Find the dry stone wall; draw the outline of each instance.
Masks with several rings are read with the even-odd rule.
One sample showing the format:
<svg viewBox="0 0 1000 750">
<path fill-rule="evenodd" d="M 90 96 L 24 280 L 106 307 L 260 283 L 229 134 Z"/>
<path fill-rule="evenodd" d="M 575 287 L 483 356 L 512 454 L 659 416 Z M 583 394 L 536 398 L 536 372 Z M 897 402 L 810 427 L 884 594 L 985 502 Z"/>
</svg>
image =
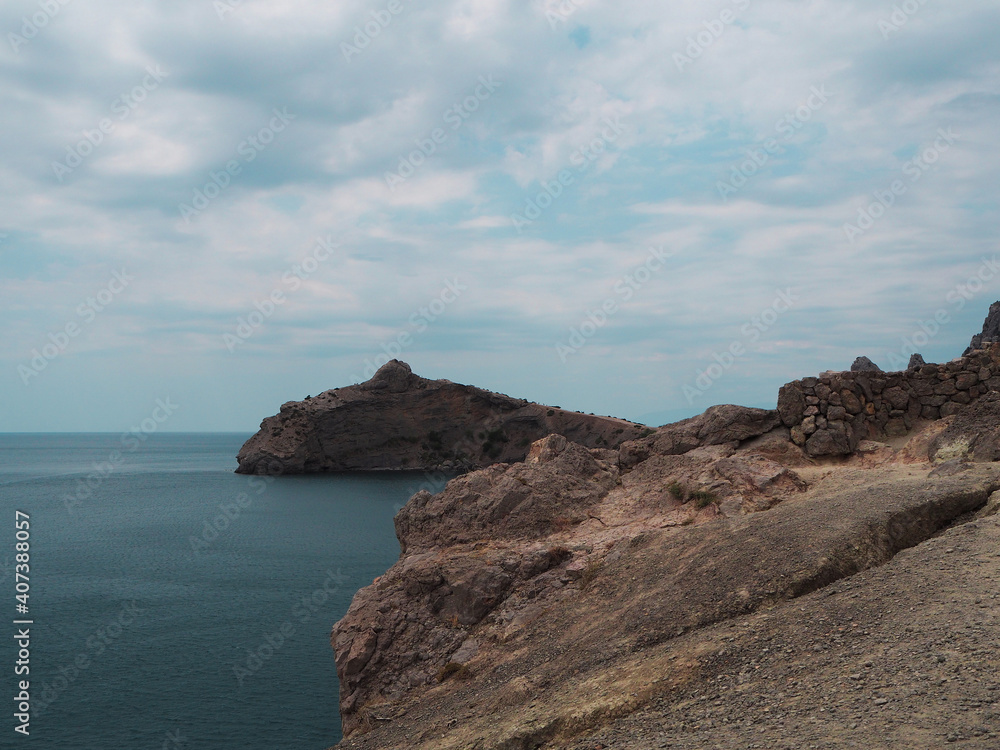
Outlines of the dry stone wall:
<svg viewBox="0 0 1000 750">
<path fill-rule="evenodd" d="M 848 455 L 856 449 L 861 440 L 903 435 L 920 419 L 933 420 L 951 415 L 989 391 L 1000 391 L 1000 344 L 990 344 L 959 359 L 943 364 L 925 364 L 902 372 L 830 372 L 785 384 L 779 391 L 778 410 L 782 421 L 791 431 L 792 440 L 812 456 Z"/>
</svg>

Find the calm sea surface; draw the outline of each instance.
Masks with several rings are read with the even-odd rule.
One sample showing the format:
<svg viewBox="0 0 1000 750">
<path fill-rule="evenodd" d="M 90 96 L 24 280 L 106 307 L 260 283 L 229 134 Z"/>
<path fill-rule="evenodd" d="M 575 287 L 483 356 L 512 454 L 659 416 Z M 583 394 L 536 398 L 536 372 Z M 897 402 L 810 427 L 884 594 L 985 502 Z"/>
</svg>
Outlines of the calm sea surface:
<svg viewBox="0 0 1000 750">
<path fill-rule="evenodd" d="M 224 750 L 324 749 L 340 740 L 337 676 L 328 632 L 348 607 L 354 592 L 393 565 L 399 552 L 391 518 L 423 480 L 418 474 L 381 474 L 265 479 L 234 475 L 236 453 L 248 434 L 153 434 L 144 441 L 110 434 L 7 435 L 0 435 L 0 620 L 0 662 L 4 701 L 1 746 L 85 750 Z M 27 741 L 13 732 L 15 583 L 15 510 L 30 513 L 30 675 L 33 716 Z"/>
</svg>

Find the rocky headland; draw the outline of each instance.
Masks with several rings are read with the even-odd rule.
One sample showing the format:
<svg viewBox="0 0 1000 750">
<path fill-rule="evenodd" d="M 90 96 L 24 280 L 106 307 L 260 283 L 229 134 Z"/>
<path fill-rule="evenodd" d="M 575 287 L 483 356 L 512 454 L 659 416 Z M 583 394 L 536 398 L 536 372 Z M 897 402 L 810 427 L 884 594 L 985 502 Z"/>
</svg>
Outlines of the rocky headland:
<svg viewBox="0 0 1000 750">
<path fill-rule="evenodd" d="M 239 450 L 237 474 L 292 474 L 362 470 L 462 470 L 524 460 L 532 443 L 554 432 L 590 448 L 614 448 L 651 430 L 626 420 L 595 416 L 542 405 L 446 380 L 428 380 L 413 373 L 408 365 L 395 359 L 382 366 L 368 382 L 330 390 L 302 401 L 284 403 L 276 416 L 264 419 L 258 432 Z"/>
<path fill-rule="evenodd" d="M 1000 599 L 1000 343 L 976 341 L 966 356 L 940 366 L 915 359 L 910 371 L 885 373 L 867 364 L 786 384 L 773 410 L 724 405 L 610 447 L 553 433 L 531 442 L 523 459 L 500 461 L 452 480 L 440 494 L 418 492 L 395 518 L 402 556 L 388 572 L 360 591 L 331 635 L 341 687 L 340 706 L 345 736 L 337 750 L 400 748 L 502 750 L 526 748 L 919 748 L 1000 746 Z"/>
</svg>

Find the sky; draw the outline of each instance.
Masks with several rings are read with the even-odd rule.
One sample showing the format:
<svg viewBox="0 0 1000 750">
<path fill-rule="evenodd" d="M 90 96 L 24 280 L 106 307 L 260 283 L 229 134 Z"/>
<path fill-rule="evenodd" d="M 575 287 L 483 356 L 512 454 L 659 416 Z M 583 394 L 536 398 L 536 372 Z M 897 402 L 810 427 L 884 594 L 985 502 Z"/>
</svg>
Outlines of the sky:
<svg viewBox="0 0 1000 750">
<path fill-rule="evenodd" d="M 1000 3 L 968 0 L 714 0 L 655 4 L 646 0 L 162 0 L 9 0 L 0 12 L 0 432 L 126 431 L 144 423 L 165 431 L 252 431 L 284 402 L 367 379 L 389 356 L 405 360 L 420 375 L 471 384 L 550 405 L 658 424 L 695 414 L 718 402 L 773 407 L 781 384 L 869 357 L 885 369 L 901 369 L 913 350 L 938 363 L 960 355 L 1000 292 L 997 252 L 1000 95 Z"/>
</svg>

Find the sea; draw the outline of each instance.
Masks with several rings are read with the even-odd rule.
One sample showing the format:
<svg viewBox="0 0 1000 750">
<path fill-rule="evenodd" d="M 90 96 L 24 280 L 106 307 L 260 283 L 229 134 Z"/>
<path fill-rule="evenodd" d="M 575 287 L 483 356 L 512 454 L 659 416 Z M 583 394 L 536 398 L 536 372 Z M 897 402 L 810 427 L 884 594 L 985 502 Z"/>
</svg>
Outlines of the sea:
<svg viewBox="0 0 1000 750">
<path fill-rule="evenodd" d="M 420 474 L 395 472 L 265 478 L 235 475 L 235 455 L 249 434 L 152 434 L 0 434 L 0 623 L 0 670 L 3 674 L 2 747 L 89 750 L 322 750 L 341 740 L 336 667 L 330 641 L 331 626 L 346 612 L 354 594 L 391 566 L 400 556 L 392 518 L 414 491 L 428 484 Z M 21 680 L 29 681 L 29 725 L 17 718 Z"/>
</svg>

